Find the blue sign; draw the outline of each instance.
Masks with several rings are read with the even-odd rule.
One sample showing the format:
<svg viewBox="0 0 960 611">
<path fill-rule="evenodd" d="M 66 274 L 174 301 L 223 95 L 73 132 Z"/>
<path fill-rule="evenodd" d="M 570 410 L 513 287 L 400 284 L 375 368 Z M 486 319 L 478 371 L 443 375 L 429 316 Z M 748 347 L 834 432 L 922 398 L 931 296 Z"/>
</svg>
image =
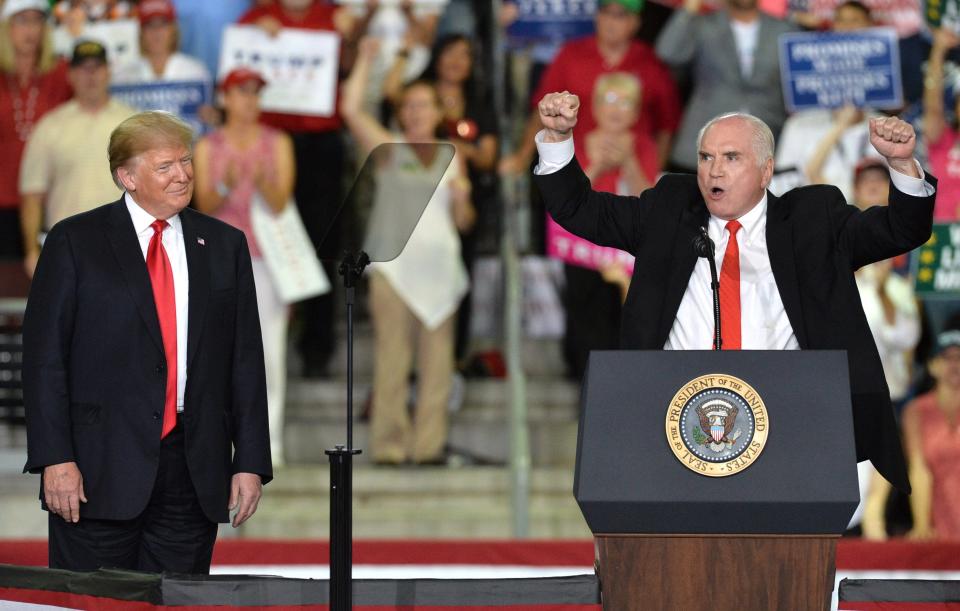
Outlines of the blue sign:
<svg viewBox="0 0 960 611">
<path fill-rule="evenodd" d="M 598 0 L 515 0 L 518 10 L 518 19 L 507 28 L 507 36 L 515 42 L 526 41 L 530 42 L 543 41 L 557 42 L 592 34 L 594 30 L 594 18 L 597 8 Z"/>
<path fill-rule="evenodd" d="M 210 104 L 212 99 L 211 84 L 203 81 L 161 81 L 157 82 L 125 85 L 112 85 L 110 89 L 113 97 L 138 110 L 163 110 L 176 115 L 191 125 L 198 135 L 205 130 L 199 116 L 200 107 L 205 104 Z"/>
<path fill-rule="evenodd" d="M 781 76 L 785 103 L 789 112 L 813 108 L 836 108 L 849 104 L 878 109 L 895 109 L 902 106 L 902 93 L 899 50 L 895 30 L 891 28 L 873 28 L 866 30 L 844 33 L 790 33 L 779 36 Z"/>
</svg>

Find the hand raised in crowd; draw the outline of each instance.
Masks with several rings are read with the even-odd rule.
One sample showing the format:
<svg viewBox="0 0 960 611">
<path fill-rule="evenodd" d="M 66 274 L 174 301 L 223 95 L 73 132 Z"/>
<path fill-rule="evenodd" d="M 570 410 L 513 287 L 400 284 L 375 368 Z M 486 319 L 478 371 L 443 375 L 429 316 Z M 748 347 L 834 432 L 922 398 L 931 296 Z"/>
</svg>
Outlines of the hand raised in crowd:
<svg viewBox="0 0 960 611">
<path fill-rule="evenodd" d="M 845 129 L 849 128 L 858 123 L 862 120 L 863 114 L 861 110 L 852 104 L 847 104 L 836 111 L 834 118 L 835 124 Z"/>
<path fill-rule="evenodd" d="M 538 105 L 539 117 L 546 130 L 545 141 L 550 142 L 559 142 L 569 138 L 573 128 L 577 122 L 577 117 L 580 107 L 579 97 L 566 91 L 554 93 L 547 93 Z"/>
<path fill-rule="evenodd" d="M 43 481 L 44 501 L 51 512 L 62 517 L 65 521 L 76 523 L 80 518 L 80 502 L 87 503 L 83 487 L 83 479 L 76 462 L 71 461 L 45 467 L 43 473 Z"/>
<path fill-rule="evenodd" d="M 960 45 L 960 36 L 956 32 L 949 28 L 940 27 L 933 30 L 933 48 L 936 49 L 945 51 L 957 46 Z"/>
<path fill-rule="evenodd" d="M 880 155 L 884 156 L 891 168 L 903 174 L 920 179 L 920 173 L 914 158 L 916 143 L 915 130 L 911 124 L 896 117 L 882 117 L 870 119 L 870 141 Z"/>
</svg>

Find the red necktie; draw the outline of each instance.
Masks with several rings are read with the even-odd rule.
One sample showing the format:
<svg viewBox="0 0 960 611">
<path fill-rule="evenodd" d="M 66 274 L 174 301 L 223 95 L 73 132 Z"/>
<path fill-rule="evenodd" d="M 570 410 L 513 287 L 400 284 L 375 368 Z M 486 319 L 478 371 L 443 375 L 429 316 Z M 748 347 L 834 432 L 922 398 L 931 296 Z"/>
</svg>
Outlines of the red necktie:
<svg viewBox="0 0 960 611">
<path fill-rule="evenodd" d="M 157 220 L 150 225 L 154 232 L 147 250 L 146 262 L 151 281 L 160 327 L 166 362 L 167 377 L 161 440 L 175 427 L 177 414 L 177 330 L 174 280 L 171 266 L 162 242 L 162 232 L 169 224 L 163 220 Z"/>
<path fill-rule="evenodd" d="M 723 350 L 741 350 L 741 319 L 739 249 L 736 235 L 741 226 L 737 220 L 731 220 L 725 225 L 730 235 L 723 258 L 719 283 L 720 306 Z"/>
</svg>

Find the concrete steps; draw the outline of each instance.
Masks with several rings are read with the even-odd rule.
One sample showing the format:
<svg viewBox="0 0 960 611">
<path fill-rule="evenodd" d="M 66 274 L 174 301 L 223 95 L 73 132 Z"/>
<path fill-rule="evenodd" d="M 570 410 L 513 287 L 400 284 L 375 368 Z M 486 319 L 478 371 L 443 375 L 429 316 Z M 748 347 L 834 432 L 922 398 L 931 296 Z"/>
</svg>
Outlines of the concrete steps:
<svg viewBox="0 0 960 611">
<path fill-rule="evenodd" d="M 500 467 L 388 467 L 358 466 L 354 473 L 353 529 L 355 538 L 511 538 L 510 470 Z M 288 538 L 327 538 L 329 530 L 329 469 L 319 466 L 288 467 L 278 471 L 276 480 L 266 487 L 257 515 L 237 531 L 221 530 L 221 536 Z M 573 469 L 544 468 L 532 472 L 529 508 L 530 536 L 534 538 L 589 538 L 589 532 L 572 495 Z"/>
</svg>

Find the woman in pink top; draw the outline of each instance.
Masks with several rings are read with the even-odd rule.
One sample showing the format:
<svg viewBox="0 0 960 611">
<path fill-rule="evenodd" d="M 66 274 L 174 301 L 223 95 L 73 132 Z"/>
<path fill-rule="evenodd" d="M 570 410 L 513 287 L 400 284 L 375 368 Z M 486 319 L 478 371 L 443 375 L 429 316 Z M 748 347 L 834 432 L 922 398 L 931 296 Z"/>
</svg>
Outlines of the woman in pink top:
<svg viewBox="0 0 960 611">
<path fill-rule="evenodd" d="M 292 194 L 295 170 L 292 142 L 286 134 L 257 122 L 260 116 L 259 93 L 265 82 L 258 73 L 246 68 L 237 68 L 229 73 L 220 85 L 226 117 L 223 127 L 201 139 L 195 148 L 195 201 L 199 210 L 212 215 L 242 230 L 246 237 L 250 251 L 255 279 L 266 370 L 272 458 L 275 466 L 283 464 L 283 413 L 286 378 L 286 360 L 287 306 L 279 297 L 254 235 L 251 219 L 251 209 L 256 193 L 275 214 L 283 210 Z"/>
<path fill-rule="evenodd" d="M 960 44 L 960 36 L 946 28 L 939 28 L 934 31 L 933 41 L 924 82 L 923 115 L 923 136 L 926 143 L 930 170 L 938 179 L 934 218 L 935 222 L 952 222 L 958 220 L 958 204 L 960 204 L 960 142 L 957 129 L 947 122 L 944 106 L 944 60 L 950 49 Z M 956 111 L 960 117 L 960 97 L 958 95 Z"/>
<path fill-rule="evenodd" d="M 917 398 L 906 407 L 903 417 L 904 438 L 909 465 L 909 475 L 913 490 L 910 499 L 915 525 L 907 536 L 918 539 L 960 539 L 960 330 L 951 329 L 941 333 L 937 339 L 937 352 L 929 363 L 929 370 L 936 383 L 934 390 Z"/>
</svg>

